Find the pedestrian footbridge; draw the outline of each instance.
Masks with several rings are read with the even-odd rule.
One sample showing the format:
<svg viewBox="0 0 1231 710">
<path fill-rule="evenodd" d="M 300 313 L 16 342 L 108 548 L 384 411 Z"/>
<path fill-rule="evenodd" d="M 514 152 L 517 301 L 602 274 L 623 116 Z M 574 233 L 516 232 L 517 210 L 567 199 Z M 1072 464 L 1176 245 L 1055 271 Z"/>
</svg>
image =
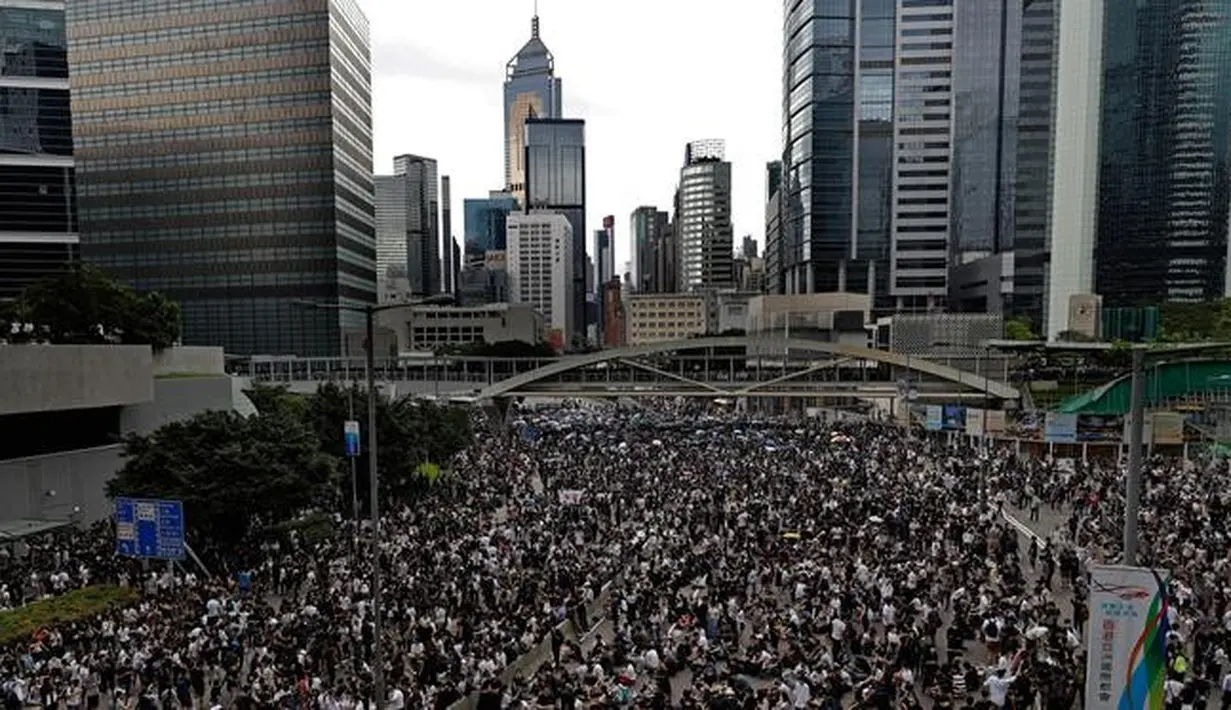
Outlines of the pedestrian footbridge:
<svg viewBox="0 0 1231 710">
<path fill-rule="evenodd" d="M 1011 401 L 1019 399 L 1019 391 L 1009 383 L 1009 359 L 994 356 L 920 357 L 857 346 L 795 338 L 769 338 L 729 336 L 639 345 L 555 358 L 406 357 L 377 359 L 375 378 L 399 394 L 490 400 L 530 397 L 593 398 L 604 399 L 653 396 L 723 398 L 771 397 L 828 400 Z M 326 381 L 363 381 L 367 375 L 363 358 L 285 358 L 234 362 L 231 373 L 256 381 L 285 383 L 296 391 L 311 391 Z"/>
</svg>

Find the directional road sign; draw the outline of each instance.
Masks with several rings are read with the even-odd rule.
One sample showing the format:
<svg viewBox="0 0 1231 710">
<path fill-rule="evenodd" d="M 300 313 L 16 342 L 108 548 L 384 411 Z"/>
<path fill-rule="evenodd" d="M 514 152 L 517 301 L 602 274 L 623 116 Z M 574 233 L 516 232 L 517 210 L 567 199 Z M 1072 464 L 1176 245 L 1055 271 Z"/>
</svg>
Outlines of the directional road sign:
<svg viewBox="0 0 1231 710">
<path fill-rule="evenodd" d="M 184 522 L 182 501 L 146 499 L 117 498 L 115 502 L 116 552 L 122 556 L 157 559 L 180 560 L 185 558 Z"/>
</svg>

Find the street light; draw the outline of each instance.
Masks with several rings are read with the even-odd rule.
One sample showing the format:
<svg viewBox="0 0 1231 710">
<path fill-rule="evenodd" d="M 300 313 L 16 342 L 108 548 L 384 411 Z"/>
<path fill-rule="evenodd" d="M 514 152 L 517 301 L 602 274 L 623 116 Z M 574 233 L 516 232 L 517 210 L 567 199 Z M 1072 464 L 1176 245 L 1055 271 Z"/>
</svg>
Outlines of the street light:
<svg viewBox="0 0 1231 710">
<path fill-rule="evenodd" d="M 375 373 L 375 332 L 374 320 L 377 313 L 407 306 L 430 304 L 450 304 L 455 301 L 452 295 L 443 294 L 423 298 L 408 302 L 379 305 L 353 305 L 341 303 L 326 303 L 297 299 L 291 302 L 296 306 L 318 309 L 364 313 L 366 334 L 365 340 L 368 420 L 370 503 L 370 518 L 372 527 L 371 552 L 373 571 L 372 575 L 373 651 L 373 668 L 376 703 L 378 708 L 385 704 L 384 660 L 381 624 L 382 588 L 381 584 L 379 499 L 378 490 Z"/>
</svg>

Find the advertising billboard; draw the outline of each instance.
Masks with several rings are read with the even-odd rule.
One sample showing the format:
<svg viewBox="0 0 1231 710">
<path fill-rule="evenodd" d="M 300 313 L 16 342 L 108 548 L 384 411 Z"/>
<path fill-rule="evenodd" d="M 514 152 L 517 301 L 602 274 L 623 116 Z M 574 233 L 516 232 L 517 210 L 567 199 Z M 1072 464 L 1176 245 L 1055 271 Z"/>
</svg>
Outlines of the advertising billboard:
<svg viewBox="0 0 1231 710">
<path fill-rule="evenodd" d="M 928 405 L 926 408 L 925 425 L 925 429 L 929 431 L 941 431 L 944 427 L 944 413 L 943 408 L 939 405 Z"/>
<path fill-rule="evenodd" d="M 965 429 L 965 433 L 970 436 L 977 437 L 982 437 L 985 433 L 985 409 L 969 408 L 966 410 Z"/>
<path fill-rule="evenodd" d="M 1078 415 L 1074 413 L 1050 412 L 1046 414 L 1044 431 L 1046 441 L 1050 443 L 1076 443 L 1078 439 Z"/>
</svg>

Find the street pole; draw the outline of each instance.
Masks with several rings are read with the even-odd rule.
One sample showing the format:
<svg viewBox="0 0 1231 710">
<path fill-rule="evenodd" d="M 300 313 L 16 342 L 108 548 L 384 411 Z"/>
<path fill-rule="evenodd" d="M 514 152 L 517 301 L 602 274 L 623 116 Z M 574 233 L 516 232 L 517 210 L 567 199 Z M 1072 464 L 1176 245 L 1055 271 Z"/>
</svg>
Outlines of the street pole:
<svg viewBox="0 0 1231 710">
<path fill-rule="evenodd" d="M 1125 487 L 1125 516 L 1123 524 L 1123 565 L 1136 566 L 1138 545 L 1138 514 L 1141 489 L 1143 436 L 1144 430 L 1144 361 L 1145 351 L 1141 348 L 1133 348 L 1132 355 L 1130 429 L 1129 456 Z"/>
<path fill-rule="evenodd" d="M 364 311 L 366 319 L 366 348 L 368 412 L 370 511 L 372 530 L 371 550 L 373 569 L 372 581 L 373 645 L 373 670 L 375 693 L 375 706 L 378 710 L 384 707 L 386 697 L 385 688 L 381 609 L 382 594 L 381 579 L 379 497 L 378 493 L 376 412 L 374 319 L 376 310 L 368 306 Z"/>
<path fill-rule="evenodd" d="M 358 528 L 360 521 L 359 498 L 357 484 L 357 468 L 355 455 L 349 457 L 351 481 L 352 503 L 352 519 L 355 526 L 356 534 L 354 539 L 358 540 Z M 348 395 L 349 420 L 354 421 L 354 397 L 355 381 L 353 380 L 348 383 L 349 390 Z"/>
</svg>

